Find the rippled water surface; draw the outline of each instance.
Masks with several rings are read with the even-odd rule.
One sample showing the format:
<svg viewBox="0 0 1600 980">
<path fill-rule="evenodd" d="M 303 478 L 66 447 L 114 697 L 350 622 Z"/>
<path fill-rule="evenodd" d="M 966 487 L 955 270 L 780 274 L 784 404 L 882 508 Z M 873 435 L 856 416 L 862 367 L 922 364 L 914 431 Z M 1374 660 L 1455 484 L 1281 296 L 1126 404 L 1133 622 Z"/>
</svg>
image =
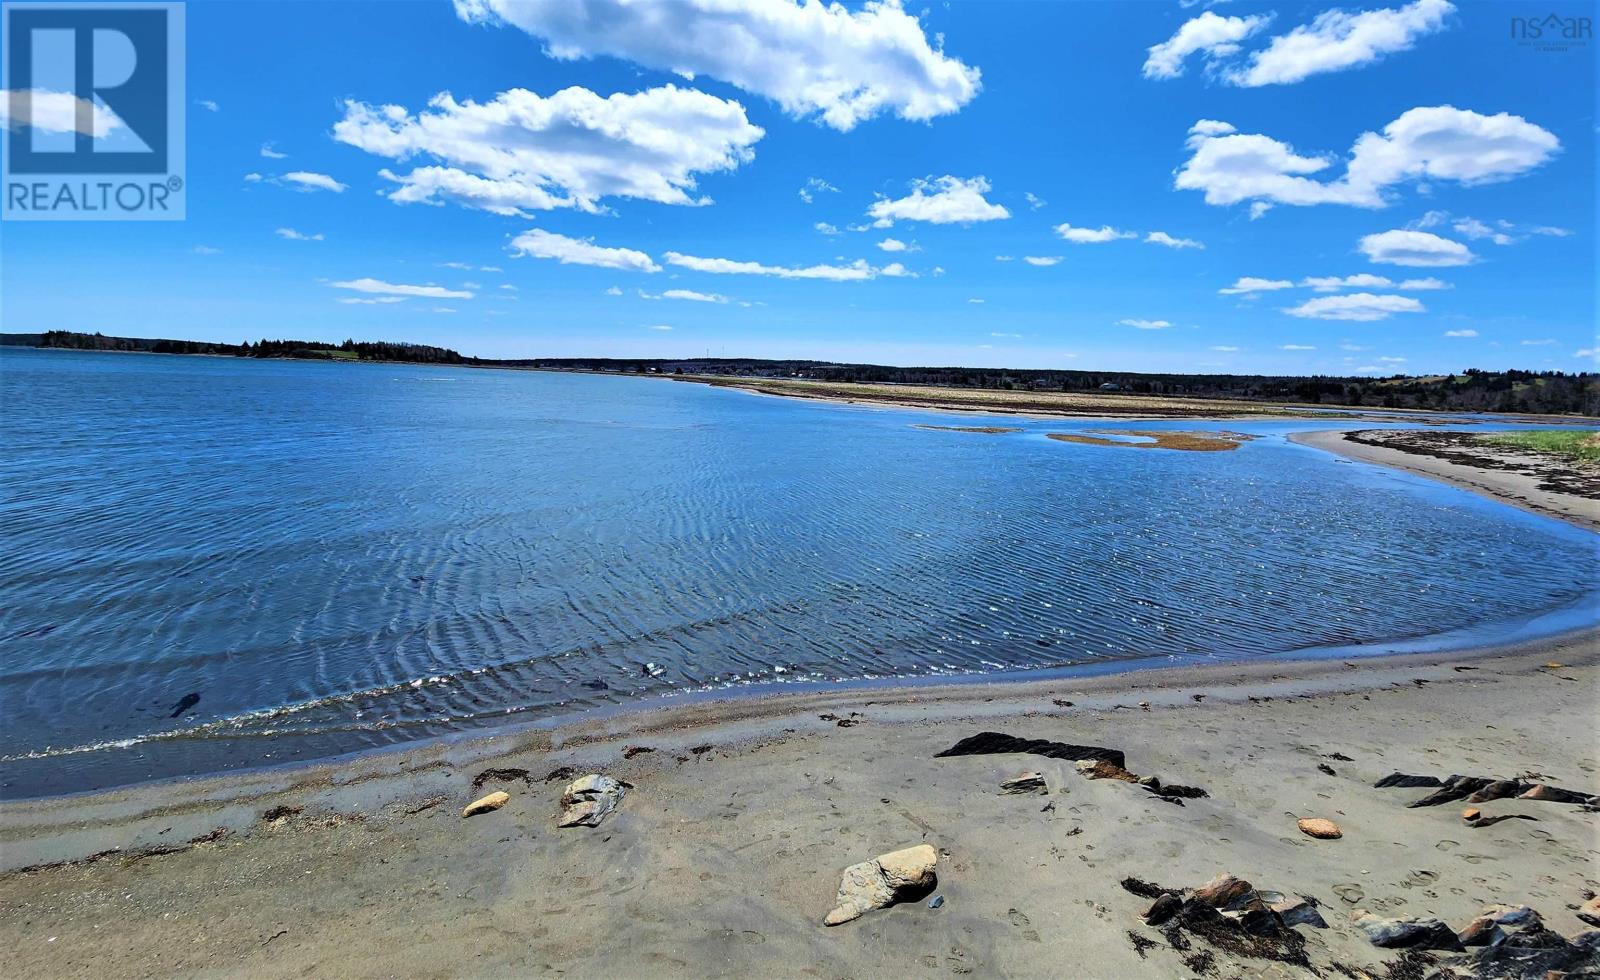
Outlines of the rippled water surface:
<svg viewBox="0 0 1600 980">
<path fill-rule="evenodd" d="M 4 795 L 14 797 L 337 753 L 483 725 L 732 684 L 985 672 L 1140 658 L 1246 657 L 1498 623 L 1581 602 L 1595 587 L 1593 535 L 1416 478 L 1346 462 L 1282 439 L 1306 421 L 1211 425 L 1260 436 L 1231 453 L 1115 449 L 1047 440 L 1044 433 L 1095 428 L 1094 421 L 1019 422 L 1024 432 L 988 436 L 914 428 L 950 416 L 795 402 L 660 380 L 470 370 L 6 349 L 0 359 L 0 757 Z"/>
</svg>

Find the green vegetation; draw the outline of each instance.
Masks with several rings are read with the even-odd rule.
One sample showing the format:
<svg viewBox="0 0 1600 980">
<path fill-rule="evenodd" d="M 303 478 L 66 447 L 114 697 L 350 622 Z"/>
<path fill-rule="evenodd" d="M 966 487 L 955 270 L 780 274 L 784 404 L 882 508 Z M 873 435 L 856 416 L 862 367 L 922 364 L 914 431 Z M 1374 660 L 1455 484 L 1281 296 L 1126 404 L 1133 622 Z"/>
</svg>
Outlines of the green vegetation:
<svg viewBox="0 0 1600 980">
<path fill-rule="evenodd" d="M 59 330 L 36 335 L 9 334 L 0 339 L 4 343 L 24 343 L 38 347 L 114 351 L 181 354 L 200 354 L 262 358 L 392 361 L 418 363 L 461 364 L 467 360 L 454 350 L 424 345 L 393 342 L 357 342 L 349 339 L 339 345 L 313 341 L 263 339 L 255 343 L 230 344 L 159 339 L 127 338 Z"/>
<path fill-rule="evenodd" d="M 1600 433 L 1582 430 L 1533 430 L 1524 432 L 1483 434 L 1478 437 L 1481 441 L 1493 444 L 1528 449 L 1540 452 L 1572 457 L 1591 463 L 1600 463 Z"/>
</svg>

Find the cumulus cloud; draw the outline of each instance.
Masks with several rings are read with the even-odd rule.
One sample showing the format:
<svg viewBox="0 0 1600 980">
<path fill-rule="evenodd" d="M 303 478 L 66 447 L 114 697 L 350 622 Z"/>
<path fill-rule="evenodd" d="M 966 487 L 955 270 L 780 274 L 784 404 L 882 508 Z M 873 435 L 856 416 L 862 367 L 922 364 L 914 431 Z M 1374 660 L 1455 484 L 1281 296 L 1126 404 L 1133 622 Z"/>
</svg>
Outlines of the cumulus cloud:
<svg viewBox="0 0 1600 980">
<path fill-rule="evenodd" d="M 917 246 L 908 244 L 899 240 L 892 238 L 886 238 L 877 244 L 878 248 L 886 252 L 897 252 L 918 251 Z"/>
<path fill-rule="evenodd" d="M 207 99 L 197 99 L 195 103 L 210 112 L 216 113 L 220 111 L 220 106 L 216 101 Z"/>
<path fill-rule="evenodd" d="M 906 197 L 895 199 L 881 197 L 867 210 L 867 216 L 875 219 L 873 227 L 890 228 L 896 220 L 919 221 L 937 224 L 971 223 L 1007 219 L 1011 214 L 1005 207 L 987 201 L 984 196 L 992 187 L 984 176 L 965 179 L 947 175 L 942 177 L 921 179 L 911 182 L 912 192 Z"/>
<path fill-rule="evenodd" d="M 1475 338 L 1479 336 L 1478 331 L 1471 329 L 1460 329 L 1458 330 L 1449 330 L 1444 332 L 1443 336 L 1449 338 Z"/>
<path fill-rule="evenodd" d="M 1466 245 L 1423 231 L 1396 229 L 1380 233 L 1365 235 L 1357 245 L 1370 262 L 1413 267 L 1447 267 L 1467 265 L 1476 260 L 1476 256 Z"/>
<path fill-rule="evenodd" d="M 1069 222 L 1054 226 L 1055 233 L 1064 240 L 1076 244 L 1103 243 L 1118 240 L 1136 238 L 1138 233 L 1127 231 L 1122 231 L 1107 225 L 1097 229 L 1074 227 Z"/>
<path fill-rule="evenodd" d="M 1318 292 L 1334 292 L 1349 288 L 1388 288 L 1394 285 L 1392 281 L 1386 277 L 1365 273 L 1341 277 L 1337 276 L 1323 277 L 1307 277 L 1301 280 L 1300 285 Z"/>
<path fill-rule="evenodd" d="M 730 301 L 728 297 L 720 294 L 707 293 L 684 289 L 668 289 L 661 294 L 661 298 L 668 299 L 719 304 L 725 304 Z"/>
<path fill-rule="evenodd" d="M 815 230 L 825 235 L 831 236 L 835 236 L 840 233 L 839 229 L 834 225 L 824 222 L 817 222 L 814 226 Z"/>
<path fill-rule="evenodd" d="M 515 237 L 510 244 L 514 256 L 555 259 L 562 264 L 574 264 L 648 273 L 660 272 L 660 266 L 644 252 L 628 248 L 596 246 L 590 239 L 576 239 L 539 229 L 532 229 Z"/>
<path fill-rule="evenodd" d="M 46 133 L 78 133 L 102 139 L 125 127 L 121 119 L 104 106 L 92 101 L 79 99 L 70 93 L 35 88 L 31 89 L 0 90 L 0 127 L 11 129 L 30 127 Z"/>
<path fill-rule="evenodd" d="M 817 265 L 802 267 L 774 266 L 757 262 L 695 256 L 669 251 L 664 258 L 668 264 L 701 272 L 716 274 L 758 275 L 789 279 L 815 279 L 835 281 L 858 281 L 872 279 L 878 272 L 861 259 L 847 265 Z"/>
<path fill-rule="evenodd" d="M 1223 206 L 1252 200 L 1258 206 L 1340 204 L 1374 208 L 1386 206 L 1390 189 L 1407 180 L 1449 181 L 1469 186 L 1509 179 L 1532 170 L 1548 161 L 1560 148 L 1560 141 L 1551 133 L 1519 116 L 1503 113 L 1489 116 L 1448 106 L 1409 109 L 1377 133 L 1367 132 L 1354 141 L 1343 176 L 1325 180 L 1312 176 L 1328 170 L 1334 163 L 1332 156 L 1302 156 L 1287 144 L 1261 134 L 1241 134 L 1210 119 L 1192 126 L 1187 144 L 1193 153 L 1177 172 L 1175 187 L 1203 191 L 1207 203 Z"/>
<path fill-rule="evenodd" d="M 1177 238 L 1162 231 L 1152 231 L 1145 236 L 1144 243 L 1158 244 L 1177 249 L 1191 248 L 1196 249 L 1204 249 L 1204 244 L 1196 240 L 1184 238 Z"/>
<path fill-rule="evenodd" d="M 1226 82 L 1244 87 L 1296 83 L 1314 75 L 1345 70 L 1370 64 L 1389 54 L 1410 50 L 1418 39 L 1439 32 L 1455 8 L 1448 0 L 1418 0 L 1400 8 L 1354 12 L 1333 9 L 1319 14 L 1310 24 L 1299 26 L 1288 33 L 1272 38 L 1267 47 L 1250 55 L 1247 64 L 1223 73 Z"/>
<path fill-rule="evenodd" d="M 279 227 L 275 232 L 278 236 L 287 240 L 300 241 L 324 241 L 324 236 L 322 233 L 306 234 L 289 227 Z"/>
<path fill-rule="evenodd" d="M 1328 320 L 1367 321 L 1383 320 L 1396 313 L 1422 313 L 1426 310 L 1415 298 L 1389 294 L 1376 294 L 1361 292 L 1310 299 L 1298 306 L 1284 309 L 1284 313 L 1295 317 Z"/>
<path fill-rule="evenodd" d="M 1262 29 L 1272 20 L 1272 14 L 1238 17 L 1223 17 L 1209 10 L 1184 23 L 1168 40 L 1150 47 L 1142 69 L 1144 78 L 1169 79 L 1183 75 L 1185 61 L 1193 54 L 1202 51 L 1209 60 L 1228 58 L 1240 51 L 1240 42 Z"/>
<path fill-rule="evenodd" d="M 1053 266 L 1062 261 L 1063 256 L 1024 256 L 1023 260 L 1027 263 L 1034 266 L 1045 267 Z"/>
<path fill-rule="evenodd" d="M 1048 202 L 1031 192 L 1024 192 L 1024 200 L 1029 204 L 1030 209 L 1037 210 L 1045 206 Z"/>
<path fill-rule="evenodd" d="M 899 0 L 871 0 L 853 11 L 838 3 L 780 0 L 677 0 L 671 3 L 634 3 L 618 0 L 455 0 L 456 14 L 469 22 L 511 24 L 544 41 L 546 54 L 561 61 L 608 55 L 689 78 L 705 75 L 773 100 L 792 116 L 814 119 L 843 132 L 884 112 L 917 122 L 956 112 L 978 94 L 980 71 L 944 54 L 940 37 L 930 41 L 917 19 L 903 10 Z"/>
<path fill-rule="evenodd" d="M 877 270 L 877 274 L 888 277 L 895 278 L 918 278 L 919 274 L 909 269 L 899 262 L 893 262 L 882 267 Z"/>
<path fill-rule="evenodd" d="M 1172 324 L 1165 320 L 1155 320 L 1127 318 L 1118 321 L 1119 325 L 1127 326 L 1143 330 L 1156 330 L 1169 328 Z"/>
<path fill-rule="evenodd" d="M 294 185 L 296 189 L 304 191 L 324 190 L 339 193 L 347 189 L 347 185 L 336 180 L 330 176 L 314 172 L 297 171 L 284 174 L 279 180 Z"/>
<path fill-rule="evenodd" d="M 330 282 L 330 287 L 388 298 L 375 301 L 382 302 L 393 302 L 412 297 L 443 299 L 449 298 L 470 299 L 474 296 L 473 292 L 462 290 L 453 290 L 433 284 L 420 285 L 396 284 L 373 278 L 362 278 L 353 280 Z"/>
<path fill-rule="evenodd" d="M 697 175 L 732 170 L 754 158 L 753 148 L 765 132 L 749 122 L 740 103 L 667 84 L 635 93 L 617 93 L 604 97 L 582 87 L 569 87 L 546 97 L 521 88 L 504 91 L 488 102 L 458 101 L 448 92 L 434 96 L 428 110 L 412 115 L 402 106 L 347 101 L 332 134 L 337 140 L 397 162 L 420 158 L 439 161 L 401 174 L 382 169 L 380 175 L 400 186 L 387 196 L 397 203 L 455 203 L 500 214 L 526 216 L 528 212 L 565 208 L 597 213 L 605 197 L 633 198 L 674 205 L 703 205 L 711 200 L 697 192 Z"/>
<path fill-rule="evenodd" d="M 1294 284 L 1287 280 L 1273 280 L 1255 277 L 1239 277 L 1232 286 L 1223 288 L 1218 290 L 1219 294 L 1226 295 L 1253 294 L 1265 291 L 1271 291 L 1292 288 Z"/>
<path fill-rule="evenodd" d="M 275 147 L 274 142 L 269 141 L 262 144 L 259 150 L 260 156 L 269 159 L 286 159 L 288 154 L 278 151 Z"/>
<path fill-rule="evenodd" d="M 1399 283 L 1396 288 L 1405 291 L 1426 291 L 1448 289 L 1453 288 L 1450 284 L 1433 277 L 1406 279 Z"/>
</svg>

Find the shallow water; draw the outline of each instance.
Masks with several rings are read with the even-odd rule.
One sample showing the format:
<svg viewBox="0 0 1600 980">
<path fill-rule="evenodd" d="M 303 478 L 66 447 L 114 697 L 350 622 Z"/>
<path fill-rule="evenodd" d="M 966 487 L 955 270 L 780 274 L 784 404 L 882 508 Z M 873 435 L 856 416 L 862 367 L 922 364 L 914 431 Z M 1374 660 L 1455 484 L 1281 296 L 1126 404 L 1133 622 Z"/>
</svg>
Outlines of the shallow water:
<svg viewBox="0 0 1600 980">
<path fill-rule="evenodd" d="M 1001 421 L 1024 431 L 996 436 L 915 428 L 953 423 L 950 415 L 817 404 L 657 380 L 499 371 L 4 349 L 0 357 L 0 793 L 13 798 L 340 753 L 494 723 L 727 685 L 983 673 L 1124 660 L 1248 657 L 1491 626 L 1593 598 L 1596 536 L 1408 475 L 1346 462 L 1282 438 L 1317 422 Z M 1230 452 L 1135 451 L 1047 440 L 1044 433 L 1119 428 L 1227 429 L 1259 436 Z"/>
</svg>

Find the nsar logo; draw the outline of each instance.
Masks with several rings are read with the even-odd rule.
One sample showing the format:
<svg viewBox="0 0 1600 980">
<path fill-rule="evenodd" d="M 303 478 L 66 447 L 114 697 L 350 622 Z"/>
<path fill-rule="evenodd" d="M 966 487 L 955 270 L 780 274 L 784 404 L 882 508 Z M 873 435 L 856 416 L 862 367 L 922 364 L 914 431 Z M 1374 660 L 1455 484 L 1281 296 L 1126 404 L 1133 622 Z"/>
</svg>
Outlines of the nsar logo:
<svg viewBox="0 0 1600 980">
<path fill-rule="evenodd" d="M 21 2 L 4 4 L 5 128 L 0 173 L 5 192 L 0 213 L 6 220 L 180 220 L 185 217 L 184 168 L 184 4 L 176 3 L 82 4 Z"/>
</svg>

